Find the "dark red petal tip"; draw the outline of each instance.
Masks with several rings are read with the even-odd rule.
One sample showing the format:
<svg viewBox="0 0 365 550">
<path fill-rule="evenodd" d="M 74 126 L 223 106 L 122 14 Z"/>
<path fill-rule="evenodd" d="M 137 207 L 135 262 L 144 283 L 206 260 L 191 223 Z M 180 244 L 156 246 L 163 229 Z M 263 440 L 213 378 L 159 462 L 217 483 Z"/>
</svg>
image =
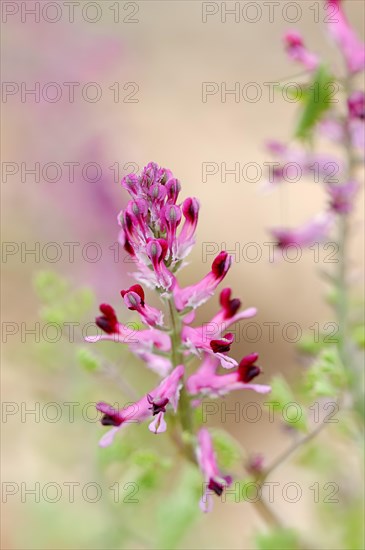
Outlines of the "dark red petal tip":
<svg viewBox="0 0 365 550">
<path fill-rule="evenodd" d="M 106 333 L 111 334 L 117 332 L 118 320 L 114 309 L 108 304 L 102 304 L 98 307 L 103 315 L 96 317 L 95 321 L 97 326 Z"/>
<path fill-rule="evenodd" d="M 220 304 L 224 310 L 224 314 L 225 318 L 232 318 L 241 306 L 241 302 L 238 298 L 230 299 L 232 290 L 230 288 L 226 288 L 221 291 L 220 296 Z"/>
<path fill-rule="evenodd" d="M 120 291 L 121 296 L 124 298 L 125 295 L 129 292 L 133 292 L 137 294 L 141 299 L 142 306 L 144 306 L 144 302 L 145 296 L 144 291 L 141 285 L 137 284 L 136 285 L 132 285 L 129 289 L 123 290 Z"/>
<path fill-rule="evenodd" d="M 101 402 L 96 404 L 96 409 L 104 414 L 101 419 L 101 424 L 107 426 L 116 426 L 114 427 L 120 426 L 123 422 L 123 418 L 120 416 L 119 411 L 108 404 L 103 402 Z"/>
<path fill-rule="evenodd" d="M 190 198 L 185 199 L 185 200 L 182 206 L 182 210 L 185 217 L 190 223 L 194 223 L 198 215 L 199 209 L 199 202 L 194 198 L 188 197 Z"/>
<path fill-rule="evenodd" d="M 242 358 L 240 365 L 250 365 L 256 362 L 259 357 L 259 354 L 255 352 L 252 353 Z"/>
<path fill-rule="evenodd" d="M 154 416 L 160 413 L 161 412 L 166 412 L 166 407 L 169 402 L 169 398 L 156 399 L 156 400 L 152 398 L 152 396 L 148 394 L 147 397 L 148 402 L 152 405 L 149 409 L 152 410 L 152 415 Z"/>
<path fill-rule="evenodd" d="M 234 337 L 232 333 L 228 333 L 225 335 L 220 339 L 211 340 L 210 342 L 210 346 L 214 353 L 221 353 L 228 352 L 230 349 L 231 344 L 233 343 Z"/>
<path fill-rule="evenodd" d="M 216 278 L 219 278 L 223 276 L 228 270 L 230 266 L 230 262 L 228 253 L 224 251 L 222 251 L 214 260 L 212 264 L 212 271 Z"/>
<path fill-rule="evenodd" d="M 258 353 L 252 353 L 242 359 L 238 367 L 238 380 L 244 383 L 248 383 L 254 378 L 258 376 L 262 371 L 260 367 L 254 364 L 258 357 Z"/>
<path fill-rule="evenodd" d="M 217 496 L 221 496 L 223 492 L 224 488 L 224 486 L 223 485 L 212 478 L 210 478 L 209 481 L 208 485 L 208 489 L 214 492 Z"/>
</svg>

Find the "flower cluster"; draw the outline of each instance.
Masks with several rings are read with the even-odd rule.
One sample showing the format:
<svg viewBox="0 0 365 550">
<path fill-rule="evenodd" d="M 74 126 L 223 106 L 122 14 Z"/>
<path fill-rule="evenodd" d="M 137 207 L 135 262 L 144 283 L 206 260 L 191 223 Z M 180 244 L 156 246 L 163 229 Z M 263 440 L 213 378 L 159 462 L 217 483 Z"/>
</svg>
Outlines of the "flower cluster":
<svg viewBox="0 0 365 550">
<path fill-rule="evenodd" d="M 101 424 L 112 428 L 101 439 L 100 446 L 108 446 L 118 431 L 127 423 L 149 421 L 149 430 L 155 434 L 166 432 L 169 414 L 183 415 L 194 406 L 198 406 L 204 396 L 218 397 L 234 390 L 250 389 L 263 394 L 271 391 L 269 386 L 252 383 L 262 370 L 256 364 L 259 355 L 252 353 L 238 362 L 229 353 L 234 337 L 228 330 L 235 322 L 253 317 L 257 311 L 253 307 L 242 310 L 240 300 L 232 297 L 231 288 L 224 288 L 220 294 L 220 309 L 210 322 L 200 326 L 193 326 L 196 309 L 210 299 L 230 268 L 232 259 L 224 250 L 212 262 L 210 271 L 197 283 L 183 288 L 179 286 L 177 275 L 194 244 L 200 204 L 196 198 L 188 198 L 179 203 L 180 183 L 169 170 L 161 168 L 154 163 L 149 163 L 139 176 L 132 174 L 122 179 L 122 186 L 131 194 L 131 199 L 118 217 L 121 228 L 120 242 L 133 258 L 137 269 L 134 275 L 139 283 L 121 291 L 121 296 L 127 309 L 138 313 L 145 328 L 132 332 L 129 326 L 120 322 L 114 308 L 107 304 L 100 305 L 100 314 L 96 319 L 96 324 L 103 333 L 87 338 L 91 343 L 103 339 L 126 344 L 133 353 L 143 360 L 146 366 L 160 376 L 161 381 L 137 402 L 122 409 L 116 409 L 104 402 L 97 403 L 97 408 L 102 414 Z M 230 480 L 219 473 L 209 432 L 205 429 L 199 431 L 193 444 L 196 462 L 200 467 L 209 491 L 220 495 Z M 165 323 L 164 312 L 148 304 L 143 287 L 154 289 L 160 296 L 164 309 L 168 310 L 171 322 Z M 186 363 L 194 357 L 201 363 L 194 372 L 187 372 Z M 181 391 L 185 396 L 185 412 L 179 410 L 182 406 Z M 221 367 L 229 372 L 218 372 Z M 182 430 L 188 427 L 182 423 Z"/>
<path fill-rule="evenodd" d="M 333 108 L 326 109 L 316 124 L 316 128 L 320 134 L 338 144 L 353 148 L 357 153 L 357 158 L 353 159 L 352 166 L 346 165 L 334 156 L 316 154 L 305 149 L 296 149 L 281 143 L 272 141 L 267 144 L 268 149 L 278 160 L 270 179 L 270 187 L 282 183 L 285 179 L 293 181 L 299 170 L 302 175 L 306 176 L 315 174 L 317 178 L 324 182 L 328 201 L 327 207 L 314 217 L 297 228 L 280 227 L 270 230 L 279 248 L 295 245 L 306 247 L 328 238 L 338 215 L 343 216 L 351 212 L 359 186 L 353 176 L 353 168 L 364 152 L 365 140 L 365 93 L 360 90 L 353 90 L 348 85 L 339 89 L 346 94 L 345 113 L 338 112 Z M 354 76 L 365 69 L 365 46 L 358 38 L 345 16 L 341 0 L 328 0 L 325 4 L 328 35 L 341 51 L 344 60 L 347 82 L 352 82 Z M 320 57 L 308 50 L 299 32 L 292 30 L 285 34 L 284 42 L 289 58 L 301 64 L 310 74 L 324 66 Z M 329 82 L 325 90 L 326 98 L 337 89 Z M 336 97 L 332 107 L 340 102 Z M 315 94 L 314 101 L 320 102 Z"/>
</svg>

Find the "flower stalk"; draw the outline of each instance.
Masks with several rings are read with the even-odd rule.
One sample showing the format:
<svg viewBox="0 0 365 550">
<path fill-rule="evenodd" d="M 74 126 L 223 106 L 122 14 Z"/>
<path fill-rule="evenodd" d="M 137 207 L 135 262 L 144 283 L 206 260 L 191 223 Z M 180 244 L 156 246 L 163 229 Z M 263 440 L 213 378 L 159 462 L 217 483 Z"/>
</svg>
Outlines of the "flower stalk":
<svg viewBox="0 0 365 550">
<path fill-rule="evenodd" d="M 212 494 L 220 495 L 230 483 L 230 477 L 222 474 L 218 467 L 211 437 L 207 430 L 194 426 L 193 406 L 199 406 L 204 396 L 218 397 L 237 390 L 247 389 L 262 393 L 270 392 L 270 386 L 252 383 L 253 379 L 261 374 L 261 368 L 256 365 L 258 354 L 252 353 L 239 362 L 228 354 L 234 339 L 233 334 L 226 331 L 230 325 L 256 315 L 255 307 L 240 311 L 240 299 L 231 298 L 231 288 L 224 288 L 220 294 L 220 309 L 208 325 L 194 326 L 195 310 L 209 300 L 230 269 L 232 258 L 225 250 L 216 256 L 208 273 L 199 282 L 184 288 L 179 287 L 178 274 L 194 244 L 200 204 L 196 198 L 188 198 L 179 204 L 180 183 L 169 171 L 150 162 L 139 176 L 131 174 L 122 180 L 122 186 L 131 194 L 131 199 L 119 217 L 121 228 L 121 241 L 127 253 L 134 258 L 137 269 L 135 277 L 139 283 L 120 291 L 125 306 L 140 315 L 141 321 L 146 327 L 131 334 L 129 326 L 119 321 L 116 310 L 108 304 L 101 304 L 96 324 L 102 333 L 86 339 L 90 342 L 108 340 L 127 345 L 132 352 L 144 362 L 145 366 L 160 376 L 160 383 L 133 404 L 123 409 L 115 409 L 106 402 L 98 402 L 97 409 L 102 413 L 101 424 L 111 428 L 100 440 L 100 446 L 110 445 L 117 434 L 127 423 L 150 421 L 149 430 L 156 435 L 169 431 L 181 454 L 200 468 L 205 480 L 206 488 L 202 509 L 209 512 Z M 145 287 L 156 291 L 167 310 L 169 321 L 164 323 L 165 312 L 149 305 L 145 295 Z M 194 357 L 201 360 L 199 367 L 191 374 L 186 372 L 186 364 Z M 220 375 L 219 368 L 225 369 L 228 373 Z"/>
</svg>

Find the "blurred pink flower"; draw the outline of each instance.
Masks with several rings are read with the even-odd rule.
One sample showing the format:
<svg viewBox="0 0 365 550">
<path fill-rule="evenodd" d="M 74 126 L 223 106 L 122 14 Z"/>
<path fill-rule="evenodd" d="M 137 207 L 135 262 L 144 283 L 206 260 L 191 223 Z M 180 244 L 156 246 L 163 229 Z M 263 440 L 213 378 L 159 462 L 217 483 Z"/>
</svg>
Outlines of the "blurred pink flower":
<svg viewBox="0 0 365 550">
<path fill-rule="evenodd" d="M 350 25 L 343 10 L 342 4 L 342 0 L 326 0 L 325 6 L 328 15 L 327 20 L 327 24 L 329 32 L 343 53 L 348 70 L 352 73 L 363 71 L 365 67 L 365 44 L 359 40 L 355 32 Z"/>
<path fill-rule="evenodd" d="M 301 226 L 294 228 L 272 228 L 270 231 L 274 238 L 276 239 L 278 248 L 284 249 L 291 245 L 296 245 L 300 247 L 308 247 L 329 237 L 329 233 L 333 222 L 333 216 L 328 213 L 321 213 Z"/>
<path fill-rule="evenodd" d="M 294 30 L 290 30 L 285 33 L 284 37 L 284 41 L 287 53 L 291 59 L 300 63 L 309 70 L 312 71 L 316 69 L 319 65 L 319 61 L 318 57 L 314 54 L 308 51 L 304 45 L 303 40 L 301 35 L 298 31 Z"/>
<path fill-rule="evenodd" d="M 327 186 L 328 191 L 330 198 L 330 207 L 332 211 L 338 214 L 347 214 L 351 212 L 353 208 L 354 204 L 354 200 L 356 195 L 359 188 L 358 182 L 354 181 L 348 181 L 347 183 L 341 184 L 331 184 Z"/>
</svg>

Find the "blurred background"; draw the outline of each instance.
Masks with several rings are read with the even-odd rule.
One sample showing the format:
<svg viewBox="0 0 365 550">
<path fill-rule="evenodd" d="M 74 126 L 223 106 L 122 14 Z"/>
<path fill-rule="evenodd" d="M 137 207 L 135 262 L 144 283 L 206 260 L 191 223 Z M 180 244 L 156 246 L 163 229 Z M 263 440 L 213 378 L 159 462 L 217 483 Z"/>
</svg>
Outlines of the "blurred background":
<svg viewBox="0 0 365 550">
<path fill-rule="evenodd" d="M 266 243 L 271 239 L 266 229 L 275 225 L 297 225 L 321 210 L 326 200 L 320 184 L 302 180 L 269 194 L 262 183 L 266 175 L 264 163 L 272 160 L 263 147 L 268 138 L 289 141 L 298 109 L 276 92 L 271 100 L 267 83 L 288 79 L 297 83 L 300 68 L 286 58 L 281 39 L 286 29 L 297 28 L 302 32 L 308 47 L 341 71 L 341 59 L 324 31 L 322 2 L 280 2 L 271 18 L 268 3 L 176 1 L 109 2 L 105 1 L 76 3 L 54 2 L 2 2 L 2 215 L 3 255 L 2 315 L 3 325 L 2 384 L 3 413 L 2 438 L 3 524 L 2 547 L 7 549 L 72 548 L 159 548 L 159 533 L 174 511 L 171 489 L 178 480 L 177 466 L 156 480 L 142 478 L 137 502 L 114 503 L 113 482 L 133 483 L 141 474 L 135 465 L 120 464 L 118 458 L 137 451 L 141 441 L 155 449 L 162 462 L 170 456 L 166 441 L 158 446 L 144 427 L 128 431 L 128 439 L 113 451 L 98 449 L 97 442 L 103 431 L 89 408 L 90 421 L 81 413 L 85 404 L 101 400 L 128 401 L 128 391 L 113 382 L 83 370 L 74 357 L 83 336 L 76 326 L 74 343 L 51 326 L 45 336 L 42 329 L 46 320 L 93 322 L 99 302 L 111 303 L 129 320 L 120 303 L 119 290 L 130 285 L 132 267 L 118 251 L 117 215 L 127 200 L 119 182 L 121 177 L 153 161 L 172 170 L 181 181 L 183 197 L 198 196 L 202 206 L 196 246 L 180 278 L 183 285 L 199 280 L 208 270 L 213 257 L 222 246 L 235 253 L 235 263 L 226 280 L 247 307 L 256 305 L 262 333 L 255 337 L 255 329 L 240 336 L 233 349 L 235 358 L 257 350 L 264 368 L 263 383 L 268 383 L 273 373 L 284 373 L 289 382 L 296 379 L 303 368 L 294 344 L 295 332 L 283 337 L 283 327 L 296 322 L 305 334 L 317 322 L 321 327 L 332 318 L 332 311 L 323 304 L 324 287 L 317 278 L 326 254 L 321 250 L 316 264 L 313 251 L 305 252 L 298 262 L 270 262 Z M 217 503 L 211 515 L 194 516 L 179 542 L 181 548 L 253 548 L 252 532 L 262 524 L 250 503 Z M 274 506 L 289 526 L 315 530 L 322 521 L 310 485 L 334 481 L 290 462 L 277 470 L 274 480 L 282 484 L 300 480 L 304 496 L 296 503 L 288 503 L 279 495 Z M 220 415 L 212 416 L 209 423 L 227 429 L 249 452 L 262 453 L 270 462 L 290 440 L 291 435 L 264 413 L 260 422 L 236 421 L 232 414 L 222 426 Z M 125 350 L 102 343 L 96 351 L 121 370 L 138 395 L 155 380 Z M 353 225 L 352 256 L 355 289 L 363 272 L 363 199 L 360 195 Z M 344 8 L 359 34 L 363 34 L 364 2 L 347 0 Z M 226 398 L 227 410 L 260 399 L 241 392 Z M 217 297 L 198 313 L 200 322 L 212 318 L 217 305 Z M 244 246 L 256 242 L 263 255 L 255 262 L 249 260 L 256 253 Z M 263 178 L 246 171 L 248 163 L 257 163 Z M 221 97 L 221 89 L 233 90 L 238 84 L 241 94 Z M 337 548 L 337 530 L 327 538 L 328 547 Z M 268 323 L 279 323 L 274 339 L 270 337 Z M 48 276 L 53 288 L 48 294 L 41 289 Z M 80 402 L 71 419 L 68 402 Z M 224 9 L 237 9 L 241 10 L 225 18 Z M 70 482 L 75 487 L 74 500 L 69 498 Z M 203 96 L 207 82 L 214 94 Z M 255 103 L 250 100 L 259 88 L 261 95 Z M 239 163 L 239 176 L 223 170 L 232 170 Z M 337 153 L 326 143 L 321 151 Z M 339 456 L 349 454 L 339 443 Z M 85 497 L 82 491 L 88 483 L 93 483 Z M 157 494 L 148 485 L 161 485 Z M 348 472 L 359 467 L 355 459 Z M 49 482 L 49 495 L 41 493 Z M 58 273 L 54 279 L 43 271 Z M 39 496 L 26 493 L 33 488 Z"/>
</svg>

